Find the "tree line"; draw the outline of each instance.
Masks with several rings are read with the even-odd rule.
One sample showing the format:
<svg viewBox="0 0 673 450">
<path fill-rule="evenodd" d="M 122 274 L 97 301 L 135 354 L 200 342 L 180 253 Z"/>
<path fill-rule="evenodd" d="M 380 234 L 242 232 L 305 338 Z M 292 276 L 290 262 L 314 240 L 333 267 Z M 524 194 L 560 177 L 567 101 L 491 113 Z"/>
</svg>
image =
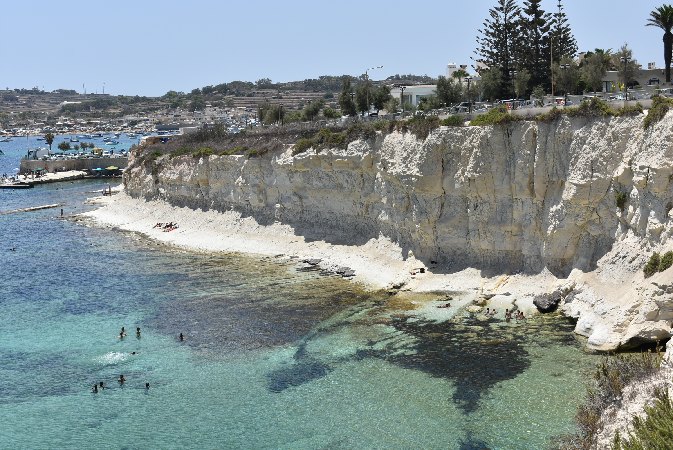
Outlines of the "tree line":
<svg viewBox="0 0 673 450">
<path fill-rule="evenodd" d="M 577 62 L 577 44 L 563 8 L 562 0 L 558 0 L 558 10 L 553 13 L 543 11 L 540 0 L 525 0 L 521 6 L 514 0 L 498 0 L 496 5 L 489 10 L 489 14 L 478 33 L 476 54 L 481 81 L 476 87 L 483 98 L 494 99 L 527 97 L 532 94 L 537 97 L 547 92 L 563 94 L 580 94 L 587 91 L 609 90 L 628 86 L 633 83 L 640 67 L 626 43 L 616 51 L 610 49 L 596 49 L 585 54 Z M 673 50 L 673 6 L 665 4 L 651 12 L 646 25 L 663 29 L 665 72 L 666 83 L 671 81 L 670 69 Z M 618 72 L 619 86 L 603 86 L 604 75 L 610 70 Z"/>
</svg>

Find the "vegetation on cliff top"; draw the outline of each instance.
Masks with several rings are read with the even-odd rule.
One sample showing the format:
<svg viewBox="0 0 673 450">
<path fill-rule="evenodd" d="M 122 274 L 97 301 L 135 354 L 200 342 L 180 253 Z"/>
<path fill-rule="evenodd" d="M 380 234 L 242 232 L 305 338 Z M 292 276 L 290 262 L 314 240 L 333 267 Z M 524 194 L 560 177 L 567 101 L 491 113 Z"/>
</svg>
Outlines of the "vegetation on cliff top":
<svg viewBox="0 0 673 450">
<path fill-rule="evenodd" d="M 156 160 L 160 156 L 166 154 L 172 158 L 188 155 L 198 158 L 213 155 L 242 155 L 250 158 L 282 150 L 291 145 L 293 156 L 313 148 L 317 152 L 329 148 L 346 148 L 350 142 L 361 139 L 369 140 L 375 137 L 377 133 L 387 134 L 395 131 L 412 133 L 419 139 L 424 140 L 434 130 L 441 126 L 458 127 L 465 126 L 465 117 L 455 115 L 441 120 L 436 116 L 417 115 L 405 120 L 380 120 L 369 122 L 356 122 L 319 128 L 318 124 L 306 125 L 290 125 L 245 131 L 234 135 L 228 134 L 226 128 L 221 124 L 203 126 L 195 132 L 164 142 L 146 146 L 139 162 Z M 531 119 L 511 114 L 504 105 L 497 106 L 486 113 L 475 117 L 469 124 L 473 126 L 502 125 L 527 120 L 533 120 L 543 122 L 555 120 L 564 115 L 572 117 L 614 117 L 642 113 L 642 108 L 639 104 L 634 107 L 613 109 L 604 101 L 595 98 L 577 107 L 552 110 L 548 113 L 537 116 Z M 621 209 L 626 199 L 616 198 L 617 204 Z"/>
<path fill-rule="evenodd" d="M 658 272 L 662 272 L 667 269 L 673 265 L 673 251 L 668 251 L 662 256 L 656 252 L 653 253 L 643 269 L 644 275 L 646 279 Z"/>
<path fill-rule="evenodd" d="M 652 106 L 649 111 L 647 116 L 645 117 L 643 125 L 646 130 L 656 123 L 662 120 L 673 104 L 673 99 L 668 98 L 659 96 L 655 96 L 652 100 L 653 100 Z"/>
<path fill-rule="evenodd" d="M 552 449 L 563 450 L 588 450 L 596 447 L 598 434 L 601 428 L 601 414 L 611 406 L 621 406 L 625 387 L 631 383 L 644 382 L 659 371 L 662 358 L 661 350 L 658 346 L 655 352 L 648 351 L 637 354 L 625 354 L 608 356 L 599 364 L 594 375 L 591 383 L 588 387 L 585 402 L 579 406 L 575 419 L 578 430 L 574 433 L 560 436 L 555 439 L 551 446 Z"/>
<path fill-rule="evenodd" d="M 633 431 L 630 431 L 627 438 L 622 438 L 619 432 L 616 434 L 613 442 L 613 450 L 633 450 L 670 449 L 673 442 L 673 405 L 667 389 L 663 389 L 656 392 L 654 405 L 649 406 L 645 406 L 645 418 L 635 417 L 633 421 Z"/>
</svg>

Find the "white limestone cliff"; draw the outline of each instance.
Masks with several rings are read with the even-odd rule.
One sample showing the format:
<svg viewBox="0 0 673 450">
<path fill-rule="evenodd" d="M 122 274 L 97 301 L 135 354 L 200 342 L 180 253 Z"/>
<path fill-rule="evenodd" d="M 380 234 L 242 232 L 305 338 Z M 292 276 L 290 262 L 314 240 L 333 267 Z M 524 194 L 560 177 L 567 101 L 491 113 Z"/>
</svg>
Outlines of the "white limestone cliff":
<svg viewBox="0 0 673 450">
<path fill-rule="evenodd" d="M 606 350 L 669 337 L 673 318 L 673 268 L 645 280 L 641 269 L 653 251 L 673 250 L 673 115 L 669 114 L 659 123 L 644 131 L 641 117 L 593 119 L 564 117 L 553 122 L 521 122 L 495 127 L 440 128 L 421 141 L 410 133 L 394 133 L 348 144 L 348 149 L 310 150 L 292 157 L 290 147 L 284 153 L 249 159 L 244 156 L 161 157 L 155 162 L 131 161 L 123 182 L 131 196 L 164 200 L 174 205 L 222 211 L 233 209 L 255 218 L 258 224 L 286 223 L 304 237 L 343 244 L 361 244 L 382 234 L 423 262 L 437 261 L 437 270 L 451 273 L 472 266 L 489 275 L 518 272 L 534 275 L 547 270 L 559 278 L 559 285 L 571 285 L 560 306 L 565 313 L 578 318 L 576 331 L 588 337 L 588 347 Z M 616 206 L 615 192 L 626 192 L 629 197 L 623 212 Z"/>
</svg>

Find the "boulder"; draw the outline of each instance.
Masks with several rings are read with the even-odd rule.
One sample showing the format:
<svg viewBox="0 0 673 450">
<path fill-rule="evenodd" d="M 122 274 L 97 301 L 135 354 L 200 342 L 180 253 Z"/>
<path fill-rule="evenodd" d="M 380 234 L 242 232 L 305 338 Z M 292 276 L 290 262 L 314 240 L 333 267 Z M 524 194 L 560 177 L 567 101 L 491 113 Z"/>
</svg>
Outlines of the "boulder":
<svg viewBox="0 0 673 450">
<path fill-rule="evenodd" d="M 549 313 L 555 311 L 563 297 L 562 293 L 560 289 L 553 290 L 553 292 L 539 295 L 534 298 L 533 303 L 541 313 Z"/>
</svg>

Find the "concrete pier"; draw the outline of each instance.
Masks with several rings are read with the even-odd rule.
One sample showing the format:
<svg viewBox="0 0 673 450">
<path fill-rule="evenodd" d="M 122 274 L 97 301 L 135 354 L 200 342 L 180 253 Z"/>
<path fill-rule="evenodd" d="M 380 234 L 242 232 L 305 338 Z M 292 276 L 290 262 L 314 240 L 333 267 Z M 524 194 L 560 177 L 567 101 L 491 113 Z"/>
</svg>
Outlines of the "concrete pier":
<svg viewBox="0 0 673 450">
<path fill-rule="evenodd" d="M 105 168 L 111 166 L 115 166 L 121 169 L 126 168 L 128 161 L 128 157 L 94 157 L 90 158 L 83 158 L 56 160 L 29 160 L 25 159 L 21 160 L 19 174 L 28 174 L 32 171 L 39 169 L 43 169 L 49 172 L 82 171 L 90 171 L 99 168 Z"/>
</svg>

